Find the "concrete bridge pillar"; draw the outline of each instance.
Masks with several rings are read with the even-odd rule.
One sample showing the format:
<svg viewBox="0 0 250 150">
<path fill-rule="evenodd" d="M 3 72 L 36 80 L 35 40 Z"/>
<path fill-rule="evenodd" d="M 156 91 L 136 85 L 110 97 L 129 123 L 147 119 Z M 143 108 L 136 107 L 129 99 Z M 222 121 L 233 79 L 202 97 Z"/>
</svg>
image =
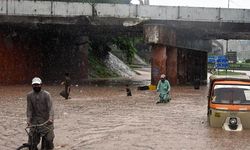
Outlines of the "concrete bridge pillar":
<svg viewBox="0 0 250 150">
<path fill-rule="evenodd" d="M 167 28 L 164 24 L 151 24 L 147 25 L 144 25 L 144 38 L 145 42 L 152 46 L 152 60 L 151 84 L 156 85 L 159 79 L 161 74 L 166 74 L 167 78 L 170 82 L 171 85 L 193 83 L 193 78 L 194 80 L 195 75 L 200 75 L 201 80 L 206 80 L 207 76 L 206 72 L 207 68 L 207 50 L 211 48 L 211 42 L 209 41 L 197 39 L 191 39 L 188 37 L 178 37 L 178 33 L 172 29 Z M 182 50 L 185 49 L 185 51 Z"/>
<path fill-rule="evenodd" d="M 88 77 L 88 53 L 89 45 L 88 41 L 89 41 L 87 36 L 79 36 L 75 39 L 77 40 L 76 44 L 77 44 L 79 51 L 78 49 L 79 61 L 79 76 L 76 77 L 76 78 L 81 80 L 82 79 L 87 79 Z"/>
<path fill-rule="evenodd" d="M 153 45 L 152 46 L 152 53 L 151 70 L 151 83 L 155 86 L 160 78 L 161 73 L 162 74 L 166 74 L 166 64 L 167 60 L 166 51 L 166 47 L 165 45 L 155 44 Z"/>
<path fill-rule="evenodd" d="M 169 47 L 168 45 L 166 52 L 167 57 L 166 70 L 166 74 L 167 78 L 172 85 L 176 85 L 177 83 L 177 50 L 179 50 L 175 47 Z"/>
<path fill-rule="evenodd" d="M 162 74 L 165 74 L 172 85 L 173 84 L 177 84 L 177 48 L 165 46 L 166 45 L 155 44 L 153 45 L 152 46 L 152 59 L 151 64 L 152 68 L 151 75 L 151 83 L 154 85 L 156 85 L 160 78 L 161 73 Z"/>
<path fill-rule="evenodd" d="M 80 82 L 80 81 L 88 78 L 88 37 L 83 35 L 79 35 L 78 31 L 72 32 L 71 28 L 65 28 L 58 26 L 50 26 L 49 28 L 41 26 L 39 29 L 33 28 L 22 28 L 18 26 L 9 26 L 7 29 L 3 27 L 0 28 L 0 84 L 21 84 L 26 83 L 30 84 L 31 80 L 34 76 L 40 76 L 45 83 L 58 83 L 62 81 L 64 77 L 64 73 L 66 72 L 70 73 L 71 78 L 73 82 Z"/>
</svg>

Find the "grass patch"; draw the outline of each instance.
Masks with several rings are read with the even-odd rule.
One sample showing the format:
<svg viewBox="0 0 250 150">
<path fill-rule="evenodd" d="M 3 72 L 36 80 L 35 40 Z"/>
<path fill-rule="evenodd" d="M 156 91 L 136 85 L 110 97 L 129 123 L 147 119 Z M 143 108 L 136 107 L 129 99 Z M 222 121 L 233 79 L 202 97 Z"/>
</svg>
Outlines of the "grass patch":
<svg viewBox="0 0 250 150">
<path fill-rule="evenodd" d="M 246 71 L 250 70 L 250 63 L 238 63 L 234 64 L 229 64 L 229 66 L 228 70 L 248 70 Z M 208 69 L 210 70 L 214 68 L 214 64 L 212 63 L 208 63 Z"/>
<path fill-rule="evenodd" d="M 89 73 L 89 77 L 92 78 L 101 78 L 114 77 L 118 77 L 118 75 L 114 72 L 108 68 L 106 66 L 101 60 L 92 54 L 90 52 L 88 59 L 90 67 Z"/>
<path fill-rule="evenodd" d="M 234 64 L 230 64 L 230 69 L 244 70 L 250 70 L 250 63 L 238 63 Z"/>
<path fill-rule="evenodd" d="M 216 75 L 245 75 L 245 73 L 242 73 L 230 71 L 221 70 L 223 71 L 216 71 L 211 74 Z"/>
</svg>

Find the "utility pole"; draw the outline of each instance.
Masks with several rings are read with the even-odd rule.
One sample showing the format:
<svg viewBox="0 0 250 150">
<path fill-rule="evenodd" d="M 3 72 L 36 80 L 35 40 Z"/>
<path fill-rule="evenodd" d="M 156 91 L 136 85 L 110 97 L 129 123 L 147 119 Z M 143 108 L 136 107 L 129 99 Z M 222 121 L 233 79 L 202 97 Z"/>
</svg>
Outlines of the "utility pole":
<svg viewBox="0 0 250 150">
<path fill-rule="evenodd" d="M 228 54 L 228 39 L 227 37 L 226 44 L 226 58 Z M 230 6 L 230 0 L 228 0 L 228 10 Z M 226 70 L 226 75 L 227 73 L 227 68 Z"/>
<path fill-rule="evenodd" d="M 227 56 L 228 48 L 228 38 L 226 41 L 226 54 Z M 228 7 L 229 9 L 230 1 L 230 0 L 228 0 Z"/>
<path fill-rule="evenodd" d="M 226 41 L 226 55 L 228 51 L 228 38 Z"/>
<path fill-rule="evenodd" d="M 144 0 L 144 4 L 147 5 L 149 5 L 149 0 Z"/>
</svg>

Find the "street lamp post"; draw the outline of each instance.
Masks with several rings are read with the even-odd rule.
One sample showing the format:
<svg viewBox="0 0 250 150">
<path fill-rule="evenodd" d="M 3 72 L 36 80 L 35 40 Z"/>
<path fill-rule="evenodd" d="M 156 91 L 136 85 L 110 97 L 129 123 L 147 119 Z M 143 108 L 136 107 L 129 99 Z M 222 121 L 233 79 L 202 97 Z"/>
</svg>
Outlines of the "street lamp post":
<svg viewBox="0 0 250 150">
<path fill-rule="evenodd" d="M 228 48 L 228 38 L 226 41 L 226 54 L 227 56 Z M 228 9 L 230 5 L 230 0 L 228 0 Z"/>
<path fill-rule="evenodd" d="M 226 54 L 227 56 L 228 48 L 229 48 L 228 45 L 228 38 L 226 41 Z"/>
</svg>

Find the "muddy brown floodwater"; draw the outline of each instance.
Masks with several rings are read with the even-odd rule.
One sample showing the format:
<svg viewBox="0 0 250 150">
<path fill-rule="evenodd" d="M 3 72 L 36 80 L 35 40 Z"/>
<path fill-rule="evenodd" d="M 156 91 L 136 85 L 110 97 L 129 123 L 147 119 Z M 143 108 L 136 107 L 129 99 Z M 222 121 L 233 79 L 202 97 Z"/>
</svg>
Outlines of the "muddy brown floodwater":
<svg viewBox="0 0 250 150">
<path fill-rule="evenodd" d="M 61 86 L 44 86 L 44 88 L 51 93 L 54 102 L 55 114 L 55 149 L 66 150 L 167 150 L 171 149 L 178 150 L 188 150 L 195 149 L 200 150 L 204 149 L 209 150 L 229 150 L 240 149 L 245 150 L 250 149 L 250 130 L 244 130 L 241 132 L 227 132 L 219 128 L 212 128 L 208 127 L 206 115 L 207 103 L 206 105 L 207 86 L 202 86 L 200 90 L 195 90 L 190 86 L 177 86 L 172 88 L 172 101 L 167 104 L 160 104 L 156 105 L 155 103 L 158 98 L 156 92 L 152 91 L 137 91 L 136 87 L 132 87 L 132 97 L 126 97 L 125 86 L 104 86 L 100 87 L 94 86 L 80 86 L 72 88 L 72 99 L 68 100 L 62 99 L 57 93 L 64 88 Z M 19 85 L 17 86 L 0 86 L 0 91 L 1 95 L 0 100 L 0 150 L 13 150 L 28 140 L 24 129 L 26 125 L 26 118 L 25 114 L 26 106 L 26 94 L 32 87 Z"/>
</svg>

